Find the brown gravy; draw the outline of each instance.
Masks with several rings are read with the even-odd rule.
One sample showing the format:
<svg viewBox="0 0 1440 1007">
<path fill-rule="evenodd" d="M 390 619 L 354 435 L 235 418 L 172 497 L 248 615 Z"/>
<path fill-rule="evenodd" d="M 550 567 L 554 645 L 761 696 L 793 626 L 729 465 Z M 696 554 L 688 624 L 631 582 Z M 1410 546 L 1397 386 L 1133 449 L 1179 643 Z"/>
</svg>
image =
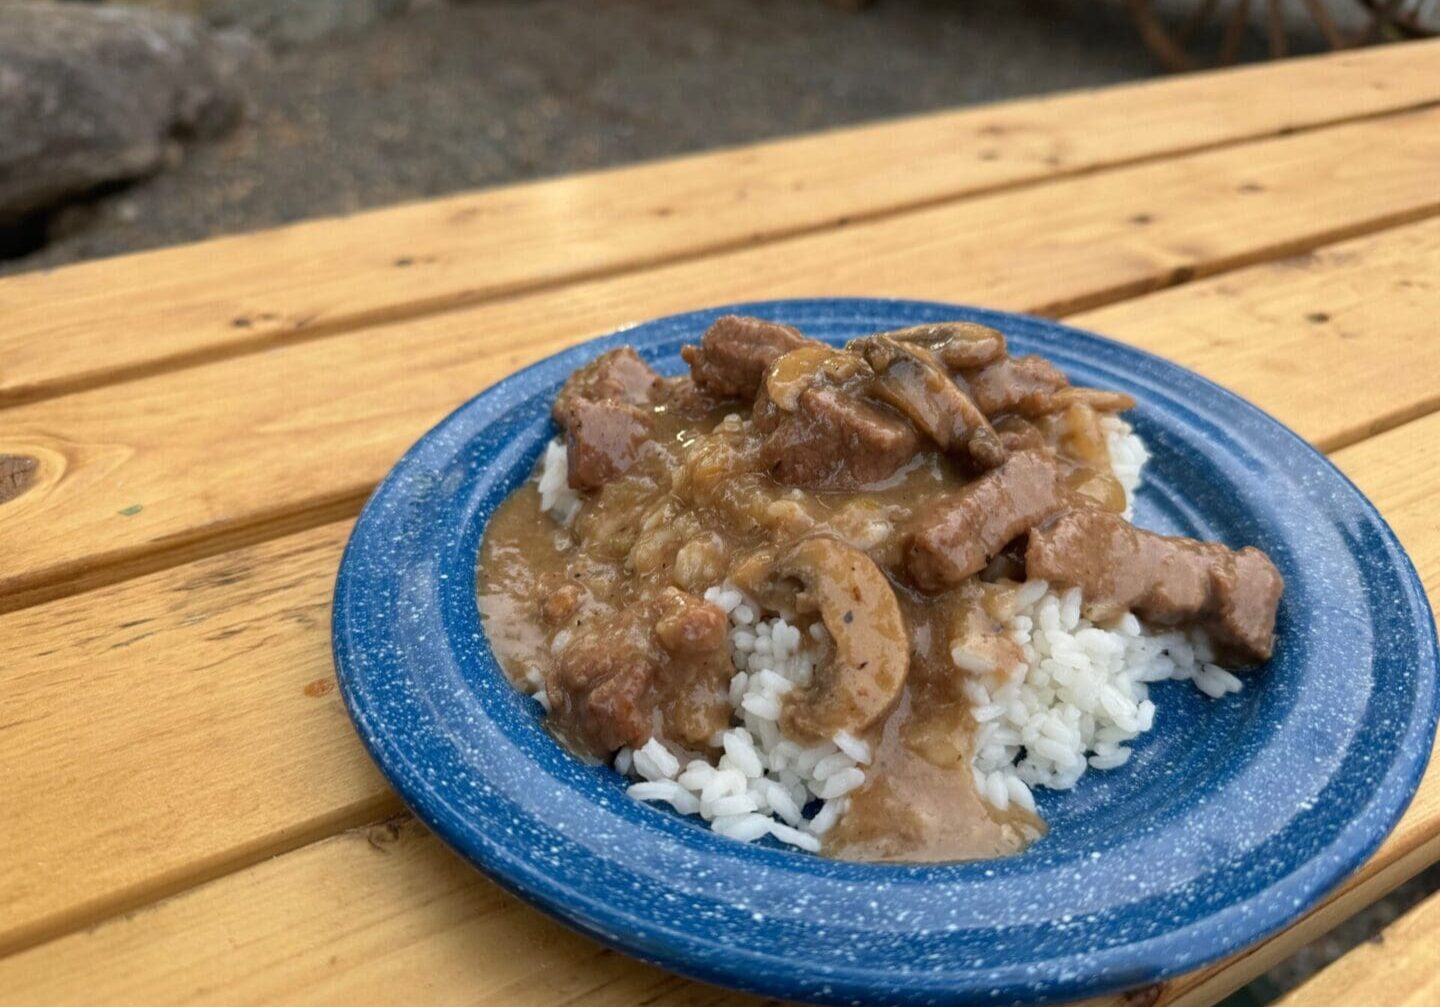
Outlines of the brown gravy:
<svg viewBox="0 0 1440 1007">
<path fill-rule="evenodd" d="M 622 481 L 608 485 L 590 499 L 572 527 L 564 530 L 542 511 L 534 479 L 522 486 L 496 511 L 487 530 L 479 570 L 479 602 L 487 634 L 502 668 L 517 682 L 533 667 L 547 675 L 555 662 L 551 648 L 558 632 L 574 633 L 596 620 L 603 624 L 661 587 L 676 586 L 696 594 L 741 572 L 755 553 L 806 536 L 829 534 L 862 548 L 886 569 L 901 565 L 898 529 L 940 489 L 958 487 L 960 480 L 934 452 L 925 452 L 897 479 L 865 491 L 798 495 L 768 479 L 760 461 L 760 437 L 747 425 L 723 421 L 728 409 L 694 419 L 660 410 L 658 448 Z M 864 788 L 850 795 L 851 808 L 825 840 L 826 854 L 857 860 L 947 861 L 993 857 L 1017 852 L 1045 831 L 1041 819 L 1014 806 L 1002 814 L 980 799 L 970 767 L 972 721 L 947 652 L 965 592 L 929 596 L 895 585 L 912 643 L 910 673 L 899 705 L 869 737 L 876 753 Z M 587 598 L 563 624 L 547 624 L 543 610 L 560 586 L 579 584 Z M 552 722 L 563 741 L 592 759 L 604 756 Z"/>
<path fill-rule="evenodd" d="M 804 744 L 845 731 L 869 743 L 873 758 L 845 816 L 825 836 L 823 853 L 858 860 L 951 861 L 1011 855 L 1045 832 L 1040 818 L 1014 805 L 1000 813 L 980 795 L 971 765 L 975 727 L 965 689 L 968 675 L 1008 675 L 1024 657 L 1004 631 L 1010 600 L 1047 528 L 1077 523 L 1100 531 L 1069 537 L 1040 556 L 1059 579 L 1099 569 L 1167 624 L 1215 625 L 1232 634 L 1239 655 L 1263 659 L 1269 651 L 1280 578 L 1264 554 L 1131 532 L 1120 516 L 1127 496 L 1112 472 L 1100 417 L 1131 405 L 1123 395 L 1073 387 L 1041 357 L 1008 357 L 1002 335 L 977 325 L 941 325 L 868 337 L 841 351 L 810 342 L 793 329 L 757 319 L 725 318 L 684 354 L 694 376 L 662 379 L 626 347 L 576 371 L 555 402 L 555 417 L 567 434 L 568 483 L 582 500 L 568 525 L 545 513 L 535 479 L 514 492 L 489 521 L 478 571 L 479 608 L 495 655 L 513 681 L 544 689 L 551 731 L 574 752 L 593 761 L 659 737 L 680 757 L 716 758 L 715 739 L 731 725 L 729 625 L 725 612 L 702 599 L 707 589 L 731 583 L 817 640 L 827 672 L 786 698 L 779 726 Z M 1110 577 L 1100 546 L 1137 567 Z M 1176 608 L 1175 576 L 1200 585 Z M 964 671 L 950 653 L 959 644 L 968 656 Z"/>
</svg>

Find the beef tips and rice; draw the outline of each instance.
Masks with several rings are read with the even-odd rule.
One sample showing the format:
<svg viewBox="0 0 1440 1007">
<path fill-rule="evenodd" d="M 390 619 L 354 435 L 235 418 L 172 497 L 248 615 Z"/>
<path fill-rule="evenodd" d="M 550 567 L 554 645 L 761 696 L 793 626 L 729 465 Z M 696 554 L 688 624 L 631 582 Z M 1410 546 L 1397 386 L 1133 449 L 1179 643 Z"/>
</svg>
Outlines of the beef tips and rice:
<svg viewBox="0 0 1440 1007">
<path fill-rule="evenodd" d="M 552 407 L 563 436 L 548 446 L 536 475 L 499 508 L 488 527 L 479 572 L 479 601 L 488 637 L 505 672 L 544 707 L 553 733 L 580 757 L 608 762 L 632 780 L 629 795 L 702 817 L 716 833 L 747 842 L 767 836 L 803 849 L 851 859 L 933 861 L 1005 856 L 1043 834 L 1033 788 L 1072 788 L 1086 771 L 1119 768 L 1158 716 L 1147 683 L 1182 678 L 1214 698 L 1242 688 L 1235 671 L 1269 658 L 1282 577 L 1262 552 L 1157 535 L 1129 524 L 1131 501 L 1147 457 L 1144 445 L 1118 414 L 1134 405 L 1125 394 L 1073 386 L 1043 357 L 1010 355 L 1001 332 L 962 322 L 868 335 L 838 350 L 769 320 L 723 317 L 683 352 L 690 375 L 662 379 L 630 347 L 610 351 L 571 376 Z"/>
</svg>

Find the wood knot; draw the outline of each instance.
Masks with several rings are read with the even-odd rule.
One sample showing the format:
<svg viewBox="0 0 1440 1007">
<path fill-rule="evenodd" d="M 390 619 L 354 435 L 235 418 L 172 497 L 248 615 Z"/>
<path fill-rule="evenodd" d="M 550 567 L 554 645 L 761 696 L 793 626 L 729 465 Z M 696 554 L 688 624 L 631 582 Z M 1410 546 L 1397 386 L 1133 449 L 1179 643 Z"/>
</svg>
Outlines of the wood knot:
<svg viewBox="0 0 1440 1007">
<path fill-rule="evenodd" d="M 1152 1007 L 1160 1000 L 1165 988 L 1165 983 L 1156 983 L 1124 992 L 1121 996 L 1120 1003 L 1127 1007 Z"/>
<path fill-rule="evenodd" d="M 378 851 L 388 853 L 390 847 L 401 839 L 402 831 L 402 820 L 394 819 L 369 827 L 366 831 L 366 839 L 370 846 Z"/>
<path fill-rule="evenodd" d="M 39 467 L 39 461 L 33 456 L 0 454 L 0 505 L 18 497 L 28 490 L 35 481 Z"/>
</svg>

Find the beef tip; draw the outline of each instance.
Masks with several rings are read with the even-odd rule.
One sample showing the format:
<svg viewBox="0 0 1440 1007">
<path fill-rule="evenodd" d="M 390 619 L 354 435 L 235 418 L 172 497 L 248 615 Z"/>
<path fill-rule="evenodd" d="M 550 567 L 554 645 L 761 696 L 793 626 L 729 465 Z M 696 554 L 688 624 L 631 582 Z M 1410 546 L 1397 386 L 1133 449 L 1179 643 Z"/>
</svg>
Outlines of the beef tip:
<svg viewBox="0 0 1440 1007">
<path fill-rule="evenodd" d="M 768 434 L 761 451 L 762 460 L 776 480 L 786 485 L 827 490 L 855 489 L 886 479 L 913 457 L 919 440 L 912 426 L 882 406 L 865 403 L 834 386 L 819 384 L 805 388 L 796 398 L 794 411 L 784 411 L 763 395 L 754 412 L 757 427 Z"/>
<path fill-rule="evenodd" d="M 950 495 L 919 511 L 909 530 L 905 559 L 907 572 L 916 585 L 925 591 L 941 591 L 981 571 L 1007 544 L 1065 506 L 1065 494 L 1052 459 L 1044 452 L 1025 451 L 1013 454 L 1000 466 L 990 471 Z"/>
<path fill-rule="evenodd" d="M 577 401 L 626 403 L 635 406 L 651 405 L 662 388 L 663 378 L 641 359 L 632 347 L 624 346 L 609 351 L 574 372 L 561 389 L 552 408 L 552 413 L 557 423 L 566 427 L 569 413 Z"/>
<path fill-rule="evenodd" d="M 621 747 L 643 745 L 658 730 L 669 739 L 691 747 L 705 747 L 712 735 L 728 726 L 731 714 L 727 693 L 733 666 L 728 653 L 728 619 L 719 608 L 672 587 L 578 631 L 559 654 L 545 682 L 554 726 L 569 742 L 601 758 Z"/>
<path fill-rule="evenodd" d="M 726 400 L 712 394 L 699 387 L 690 375 L 665 380 L 663 391 L 663 406 L 672 413 L 690 421 L 700 421 L 713 414 Z"/>
<path fill-rule="evenodd" d="M 653 430 L 647 408 L 664 394 L 664 380 L 637 355 L 633 348 L 627 346 L 611 350 L 576 371 L 564 384 L 551 411 L 556 421 L 566 431 L 569 485 L 576 490 L 594 490 L 629 470 Z"/>
<path fill-rule="evenodd" d="M 541 602 L 541 617 L 549 626 L 559 626 L 568 622 L 579 610 L 586 598 L 586 590 L 577 584 L 563 582 L 553 585 L 547 585 L 549 589 Z"/>
<path fill-rule="evenodd" d="M 879 335 L 853 341 L 848 348 L 862 356 L 876 374 L 869 384 L 868 394 L 896 408 L 944 451 L 965 456 L 981 469 L 992 469 L 1004 461 L 1006 452 L 996 433 L 984 415 L 923 345 L 901 342 L 889 336 Z"/>
<path fill-rule="evenodd" d="M 965 375 L 972 399 L 985 415 L 993 419 L 1000 415 L 1013 413 L 1031 417 L 1053 412 L 1059 407 L 1055 399 L 1056 393 L 1068 386 L 1067 377 L 1041 356 L 1032 356 L 1006 357 Z"/>
<path fill-rule="evenodd" d="M 1218 611 L 1208 624 L 1209 634 L 1223 652 L 1243 663 L 1261 663 L 1271 657 L 1279 601 L 1284 589 L 1283 577 L 1267 554 L 1255 547 L 1245 547 L 1227 556 L 1233 562 L 1220 567 L 1217 581 Z"/>
<path fill-rule="evenodd" d="M 626 620 L 623 633 L 588 632 L 573 639 L 559 656 L 546 679 L 546 691 L 550 706 L 550 721 L 563 736 L 581 750 L 603 757 L 625 746 L 638 747 L 650 739 L 654 728 L 655 693 L 653 687 L 658 665 L 643 631 L 638 633 L 633 620 Z"/>
<path fill-rule="evenodd" d="M 732 315 L 719 318 L 707 330 L 698 346 L 687 346 L 682 349 L 682 357 L 690 365 L 695 382 L 704 390 L 721 397 L 753 399 L 770 364 L 784 353 L 812 342 L 793 327 L 756 318 Z"/>
<path fill-rule="evenodd" d="M 1157 626 L 1197 626 L 1207 630 L 1223 659 L 1242 665 L 1260 663 L 1270 656 L 1283 579 L 1266 554 L 1249 546 L 1237 552 L 1219 544 L 1159 535 L 1134 527 L 1115 514 L 1087 508 L 1069 512 L 1031 533 L 1026 552 L 1027 577 L 1043 579 L 1058 587 L 1080 587 L 1089 616 L 1100 620 L 1128 611 Z"/>
<path fill-rule="evenodd" d="M 728 728 L 732 713 L 728 698 L 728 687 L 734 671 L 728 648 L 729 618 L 721 609 L 693 595 L 670 587 L 660 596 L 653 636 L 666 653 L 657 681 L 660 692 L 659 705 L 665 736 L 693 748 L 708 747 L 710 737 Z"/>
<path fill-rule="evenodd" d="M 1007 452 L 1032 451 L 1048 451 L 1048 443 L 1043 432 L 1031 422 L 1018 416 L 1005 416 L 994 422 L 994 428 L 1001 443 Z"/>
<path fill-rule="evenodd" d="M 652 431 L 651 416 L 635 406 L 622 402 L 576 398 L 570 403 L 565 420 L 569 484 L 574 490 L 596 490 L 629 470 L 650 438 Z"/>
<path fill-rule="evenodd" d="M 948 322 L 915 326 L 881 334 L 896 341 L 921 345 L 932 351 L 944 366 L 954 371 L 967 370 L 982 367 L 1003 358 L 1007 351 L 1005 337 L 997 330 L 977 323 L 959 322 Z"/>
<path fill-rule="evenodd" d="M 662 647 L 669 653 L 674 655 L 697 654 L 725 649 L 729 626 L 728 617 L 720 608 L 677 589 L 671 588 L 665 591 L 661 599 L 661 614 L 655 625 L 655 634 Z"/>
</svg>

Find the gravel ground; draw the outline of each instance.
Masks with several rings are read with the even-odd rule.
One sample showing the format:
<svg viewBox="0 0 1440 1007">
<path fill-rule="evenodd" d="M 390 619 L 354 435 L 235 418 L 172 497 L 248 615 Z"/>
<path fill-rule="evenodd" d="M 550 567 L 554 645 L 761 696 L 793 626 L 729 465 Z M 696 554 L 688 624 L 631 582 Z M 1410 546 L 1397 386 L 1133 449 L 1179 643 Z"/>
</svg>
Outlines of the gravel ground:
<svg viewBox="0 0 1440 1007">
<path fill-rule="evenodd" d="M 922 111 L 1136 79 L 1159 72 L 1119 4 L 1056 0 L 883 0 L 858 14 L 841 11 L 815 0 L 593 0 L 492 0 L 449 6 L 431 0 L 413 13 L 364 32 L 266 56 L 254 80 L 250 120 L 222 141 L 175 150 L 171 168 L 153 179 L 61 212 L 51 223 L 49 243 L 31 255 L 0 262 L 0 273 L 18 272 L 484 186 L 606 166 Z M 1350 920 L 1226 1002 L 1231 1007 L 1263 1003 L 1376 932 L 1440 885 L 1437 867 Z"/>
<path fill-rule="evenodd" d="M 0 265 L 10 273 L 472 188 L 594 168 L 931 109 L 1129 80 L 1158 72 L 1118 4 L 1025 0 L 883 0 L 856 14 L 813 0 L 768 3 L 763 0 L 491 0 L 454 6 L 432 5 L 363 33 L 270 55 L 254 78 L 252 120 L 221 142 L 189 146 L 169 172 L 61 215 L 42 251 Z"/>
</svg>

